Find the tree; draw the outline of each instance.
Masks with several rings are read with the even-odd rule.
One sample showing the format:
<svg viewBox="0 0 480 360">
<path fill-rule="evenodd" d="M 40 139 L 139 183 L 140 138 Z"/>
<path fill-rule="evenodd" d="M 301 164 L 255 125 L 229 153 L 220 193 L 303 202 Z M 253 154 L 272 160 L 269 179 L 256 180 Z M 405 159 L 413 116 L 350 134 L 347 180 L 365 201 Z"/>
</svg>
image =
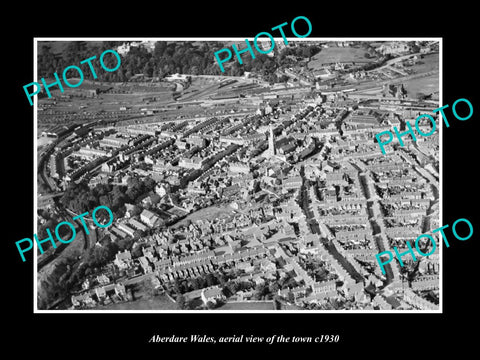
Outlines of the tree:
<svg viewBox="0 0 480 360">
<path fill-rule="evenodd" d="M 303 51 L 302 47 L 298 46 L 297 46 L 295 50 L 295 55 L 298 57 L 302 57 L 303 53 Z"/>
<path fill-rule="evenodd" d="M 262 299 L 264 295 L 265 285 L 263 284 L 258 284 L 255 288 L 255 292 L 254 297 L 256 300 L 260 300 Z"/>
<path fill-rule="evenodd" d="M 210 309 L 214 309 L 216 307 L 216 303 L 212 301 L 208 301 L 206 305 L 207 309 L 212 310 Z"/>
<path fill-rule="evenodd" d="M 116 244 L 118 244 L 118 250 L 120 251 L 129 250 L 133 243 L 133 239 L 129 237 L 127 237 L 117 241 Z"/>
<path fill-rule="evenodd" d="M 295 298 L 292 292 L 290 291 L 288 294 L 288 300 L 290 303 L 294 303 L 295 302 Z"/>
<path fill-rule="evenodd" d="M 160 195 L 156 194 L 154 194 L 151 196 L 151 200 L 153 204 L 157 204 L 159 203 L 161 199 Z"/>
<path fill-rule="evenodd" d="M 137 246 L 136 246 L 133 248 L 131 253 L 132 257 L 137 258 L 143 256 L 143 251 L 142 253 L 143 246 L 141 245 Z"/>
<path fill-rule="evenodd" d="M 103 246 L 97 246 L 90 248 L 87 254 L 87 258 L 86 263 L 91 267 L 101 267 L 105 265 L 113 259 L 118 250 L 118 245 L 110 241 L 107 245 Z"/>
<path fill-rule="evenodd" d="M 174 286 L 173 287 L 174 292 L 178 295 L 182 294 L 186 291 L 184 291 L 184 287 L 180 280 L 177 277 L 174 282 Z"/>
<path fill-rule="evenodd" d="M 111 202 L 111 197 L 107 194 L 105 195 L 101 195 L 99 198 L 98 202 L 103 205 L 108 207 L 110 209 L 114 208 L 113 207 L 112 200 Z"/>
<path fill-rule="evenodd" d="M 97 197 L 102 196 L 108 196 L 109 194 L 113 189 L 111 185 L 109 184 L 98 184 L 93 188 L 93 192 Z"/>
<path fill-rule="evenodd" d="M 193 278 L 191 279 L 190 280 L 190 284 L 194 290 L 196 290 L 200 288 L 200 287 L 199 283 L 198 278 Z"/>
<path fill-rule="evenodd" d="M 156 181 L 152 178 L 151 177 L 147 177 L 146 179 L 145 177 L 143 181 L 145 189 L 148 191 L 150 191 L 154 189 L 156 185 Z"/>
<path fill-rule="evenodd" d="M 273 294 L 277 293 L 280 288 L 279 284 L 275 281 L 270 284 L 268 288 L 269 292 Z"/>
<path fill-rule="evenodd" d="M 185 305 L 184 308 L 187 309 L 192 310 L 196 309 L 197 305 L 197 301 L 194 299 L 191 299 L 187 300 Z"/>
<path fill-rule="evenodd" d="M 199 277 L 197 278 L 199 289 L 207 287 L 207 283 L 205 278 L 203 277 Z"/>
<path fill-rule="evenodd" d="M 135 205 L 132 210 L 131 212 L 131 216 L 137 216 L 141 214 L 142 210 L 142 208 L 136 205 Z"/>
<path fill-rule="evenodd" d="M 302 54 L 301 52 L 302 57 L 307 58 L 311 57 L 312 55 L 311 56 L 312 52 L 312 49 L 309 47 L 304 47 L 302 50 Z"/>
<path fill-rule="evenodd" d="M 176 300 L 177 308 L 181 310 L 185 309 L 185 297 L 183 295 L 179 294 L 176 298 Z"/>
<path fill-rule="evenodd" d="M 38 189 L 39 193 L 43 194 L 47 194 L 52 192 L 51 191 L 49 187 L 42 181 L 42 183 L 41 181 Z"/>
<path fill-rule="evenodd" d="M 165 41 L 157 41 L 155 44 L 155 45 L 153 53 L 154 57 L 158 60 L 160 60 L 164 53 L 166 48 L 167 48 L 167 42 Z"/>
<path fill-rule="evenodd" d="M 231 296 L 233 295 L 237 292 L 238 286 L 236 282 L 234 281 L 228 281 L 225 285 L 222 290 L 227 296 Z"/>
<path fill-rule="evenodd" d="M 216 284 L 218 279 L 219 278 L 217 278 L 213 275 L 209 273 L 209 274 L 206 275 L 206 280 L 207 286 L 212 286 Z"/>
<path fill-rule="evenodd" d="M 417 92 L 416 94 L 416 98 L 419 100 L 423 100 L 428 96 L 425 93 L 421 92 Z"/>
<path fill-rule="evenodd" d="M 418 45 L 417 46 L 415 41 L 411 41 L 407 42 L 407 45 L 410 46 L 411 51 L 415 53 L 420 51 L 420 47 Z"/>
<path fill-rule="evenodd" d="M 153 76 L 154 68 L 153 64 L 151 62 L 147 62 L 144 66 L 143 68 L 143 72 L 144 76 L 148 77 L 152 77 Z"/>
</svg>

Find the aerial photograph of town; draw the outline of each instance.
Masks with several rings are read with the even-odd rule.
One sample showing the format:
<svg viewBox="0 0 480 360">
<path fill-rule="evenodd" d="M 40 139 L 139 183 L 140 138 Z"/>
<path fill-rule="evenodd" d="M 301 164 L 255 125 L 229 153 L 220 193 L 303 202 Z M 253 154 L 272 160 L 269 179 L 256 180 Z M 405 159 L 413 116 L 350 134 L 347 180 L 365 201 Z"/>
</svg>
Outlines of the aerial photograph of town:
<svg viewBox="0 0 480 360">
<path fill-rule="evenodd" d="M 440 227 L 440 131 L 428 136 L 403 136 L 403 147 L 396 138 L 382 151 L 375 136 L 394 127 L 405 133 L 406 123 L 441 106 L 440 82 L 441 42 L 437 39 L 288 39 L 276 38 L 271 53 L 242 53 L 242 64 L 234 55 L 220 67 L 214 54 L 221 49 L 246 46 L 244 39 L 130 39 L 69 41 L 36 38 L 36 75 L 50 85 L 71 64 L 83 69 L 83 81 L 72 67 L 69 82 L 83 82 L 78 87 L 54 86 L 36 96 L 36 235 L 45 240 L 61 221 L 75 225 L 74 241 L 67 243 L 44 242 L 35 259 L 35 301 L 37 310 L 151 312 L 315 311 L 332 312 L 340 310 L 364 312 L 438 311 L 441 307 L 441 275 L 439 249 L 415 261 L 408 255 L 387 264 L 383 273 L 375 255 L 395 247 L 405 252 L 419 235 Z M 91 211 L 100 206 L 108 207 L 114 216 L 111 225 L 102 227 L 95 225 Z M 100 63 L 100 54 L 113 49 L 122 61 L 114 71 L 115 59 L 111 52 Z M 418 126 L 427 134 L 433 126 L 425 117 Z M 69 227 L 62 227 L 59 235 L 68 240 L 72 234 Z M 424 253 L 428 253 L 432 243 L 420 243 Z M 98 211 L 97 218 L 105 222 L 106 212 Z M 441 115 L 432 114 L 440 129 Z M 259 46 L 272 48 L 268 39 Z M 89 63 L 81 62 L 96 55 Z"/>
</svg>

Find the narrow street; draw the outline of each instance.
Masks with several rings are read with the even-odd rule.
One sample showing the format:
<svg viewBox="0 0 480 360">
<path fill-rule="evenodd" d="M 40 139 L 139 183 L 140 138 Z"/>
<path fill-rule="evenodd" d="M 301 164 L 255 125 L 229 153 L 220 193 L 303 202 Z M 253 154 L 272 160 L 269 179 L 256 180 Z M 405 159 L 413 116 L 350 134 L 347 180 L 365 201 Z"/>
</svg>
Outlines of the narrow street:
<svg viewBox="0 0 480 360">
<path fill-rule="evenodd" d="M 309 200 L 308 190 L 306 185 L 307 181 L 304 176 L 304 170 L 303 165 L 300 172 L 303 179 L 303 183 L 301 189 L 301 207 L 303 210 L 312 233 L 322 235 L 319 224 L 315 218 L 312 210 L 310 207 L 311 202 Z M 327 250 L 343 267 L 353 279 L 358 282 L 364 279 L 362 275 L 357 272 L 353 266 L 338 250 L 335 245 L 326 239 L 322 238 L 322 242 Z"/>
<path fill-rule="evenodd" d="M 359 179 L 364 195 L 367 200 L 367 212 L 372 215 L 369 219 L 376 245 L 379 253 L 387 250 L 389 247 L 382 218 L 381 209 L 378 195 L 377 195 L 373 184 L 371 180 L 369 172 L 359 173 Z M 394 275 L 390 263 L 384 266 L 386 279 L 385 285 L 390 284 L 394 279 Z"/>
</svg>

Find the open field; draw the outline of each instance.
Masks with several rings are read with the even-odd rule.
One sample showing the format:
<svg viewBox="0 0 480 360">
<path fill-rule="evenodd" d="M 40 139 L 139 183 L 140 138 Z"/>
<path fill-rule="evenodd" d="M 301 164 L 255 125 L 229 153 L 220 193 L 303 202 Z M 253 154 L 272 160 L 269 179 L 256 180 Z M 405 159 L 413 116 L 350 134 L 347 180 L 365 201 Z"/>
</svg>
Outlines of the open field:
<svg viewBox="0 0 480 360">
<path fill-rule="evenodd" d="M 370 59 L 365 57 L 366 49 L 362 48 L 354 48 L 350 47 L 346 48 L 336 47 L 321 49 L 320 53 L 316 54 L 308 64 L 308 68 L 315 69 L 321 68 L 325 64 L 340 62 L 347 62 L 366 63 L 375 61 L 375 58 Z"/>
<path fill-rule="evenodd" d="M 439 75 L 435 73 L 435 75 L 417 78 L 403 81 L 403 83 L 408 93 L 409 97 L 415 97 L 418 92 L 428 94 L 439 91 Z M 419 62 L 411 67 L 409 68 L 414 69 L 416 74 L 420 74 L 439 70 L 439 55 L 440 54 L 436 53 L 426 55 L 419 59 Z"/>
<path fill-rule="evenodd" d="M 152 310 L 178 310 L 176 303 L 172 302 L 166 295 L 160 295 L 150 299 L 142 299 L 129 302 L 121 303 L 111 304 L 104 306 L 97 306 L 96 310 Z"/>
<path fill-rule="evenodd" d="M 224 305 L 218 308 L 217 310 L 275 310 L 274 306 L 273 301 L 267 301 L 269 302 L 261 301 L 245 301 L 243 302 L 228 302 Z"/>
<path fill-rule="evenodd" d="M 40 148 L 44 146 L 49 144 L 50 143 L 56 139 L 54 138 L 45 136 L 41 136 L 37 138 L 37 148 Z M 40 128 L 38 131 L 41 133 L 41 132 Z"/>
<path fill-rule="evenodd" d="M 436 76 L 431 76 L 427 77 L 408 80 L 403 83 L 407 91 L 408 96 L 412 98 L 419 92 L 426 94 L 434 93 L 439 91 L 439 80 L 438 75 L 434 75 Z"/>
<path fill-rule="evenodd" d="M 435 70 L 439 70 L 439 54 L 437 53 L 431 53 L 433 54 L 428 54 L 423 56 L 423 58 L 419 58 L 417 64 L 414 65 L 410 67 L 410 69 L 414 69 L 416 74 L 417 73 L 424 73 L 429 72 Z"/>
</svg>

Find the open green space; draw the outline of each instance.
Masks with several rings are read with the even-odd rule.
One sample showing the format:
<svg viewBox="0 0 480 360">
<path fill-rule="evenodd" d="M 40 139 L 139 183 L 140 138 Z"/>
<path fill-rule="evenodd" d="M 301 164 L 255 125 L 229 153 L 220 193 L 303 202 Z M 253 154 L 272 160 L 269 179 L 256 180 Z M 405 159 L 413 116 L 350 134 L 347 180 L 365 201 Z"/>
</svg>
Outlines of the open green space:
<svg viewBox="0 0 480 360">
<path fill-rule="evenodd" d="M 318 69 L 323 67 L 324 65 L 338 62 L 340 63 L 344 62 L 367 63 L 375 61 L 375 58 L 369 58 L 365 57 L 367 50 L 363 48 L 356 48 L 350 47 L 346 48 L 338 47 L 330 47 L 322 49 L 318 54 L 316 54 L 308 64 L 308 68 L 313 69 Z"/>
<path fill-rule="evenodd" d="M 133 301 L 121 303 L 114 303 L 107 305 L 97 307 L 96 310 L 178 310 L 176 303 L 171 301 L 166 295 L 159 295 L 149 299 L 141 299 Z"/>
<path fill-rule="evenodd" d="M 420 78 L 404 81 L 403 83 L 407 91 L 408 97 L 412 98 L 416 97 L 417 93 L 422 93 L 427 95 L 432 93 L 439 92 L 439 81 L 438 74 L 432 76 Z"/>
<path fill-rule="evenodd" d="M 422 56 L 424 57 L 419 57 L 416 64 L 410 67 L 412 69 L 417 73 L 424 73 L 436 70 L 439 70 L 439 54 L 437 53 L 431 53 L 433 54 L 429 54 Z"/>
<path fill-rule="evenodd" d="M 228 302 L 224 305 L 216 309 L 219 310 L 275 310 L 274 306 L 273 301 L 266 302 L 260 301 L 247 301 L 243 302 Z"/>
</svg>

